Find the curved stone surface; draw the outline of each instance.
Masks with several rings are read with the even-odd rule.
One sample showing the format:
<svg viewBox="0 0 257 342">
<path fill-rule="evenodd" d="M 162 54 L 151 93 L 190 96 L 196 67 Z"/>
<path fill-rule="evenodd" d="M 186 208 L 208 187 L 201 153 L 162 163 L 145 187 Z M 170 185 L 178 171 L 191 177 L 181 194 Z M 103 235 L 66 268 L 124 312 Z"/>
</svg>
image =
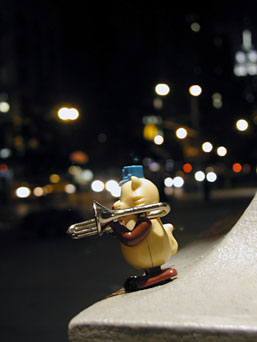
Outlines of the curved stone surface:
<svg viewBox="0 0 257 342">
<path fill-rule="evenodd" d="M 178 278 L 167 284 L 149 289 L 108 298 L 91 306 L 72 319 L 69 325 L 69 341 L 135 341 L 199 341 L 203 339 L 207 341 L 234 341 L 257 341 L 257 335 L 257 194 L 242 216 L 230 232 L 221 239 L 214 242 L 197 243 L 181 250 L 172 260 L 179 271 Z"/>
</svg>

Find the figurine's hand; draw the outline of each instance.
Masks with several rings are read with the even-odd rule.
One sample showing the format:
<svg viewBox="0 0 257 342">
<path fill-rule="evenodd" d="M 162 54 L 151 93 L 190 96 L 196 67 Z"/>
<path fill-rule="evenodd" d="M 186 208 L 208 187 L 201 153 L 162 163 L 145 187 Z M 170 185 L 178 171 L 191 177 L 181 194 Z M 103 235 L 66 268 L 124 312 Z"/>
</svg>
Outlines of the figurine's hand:
<svg viewBox="0 0 257 342">
<path fill-rule="evenodd" d="M 139 218 L 137 221 L 136 225 L 132 231 L 129 231 L 124 225 L 119 222 L 114 222 L 110 223 L 110 225 L 116 235 L 122 243 L 129 247 L 135 246 L 145 239 L 149 233 L 152 225 L 150 220 L 149 219 L 144 217 L 145 218 Z"/>
</svg>

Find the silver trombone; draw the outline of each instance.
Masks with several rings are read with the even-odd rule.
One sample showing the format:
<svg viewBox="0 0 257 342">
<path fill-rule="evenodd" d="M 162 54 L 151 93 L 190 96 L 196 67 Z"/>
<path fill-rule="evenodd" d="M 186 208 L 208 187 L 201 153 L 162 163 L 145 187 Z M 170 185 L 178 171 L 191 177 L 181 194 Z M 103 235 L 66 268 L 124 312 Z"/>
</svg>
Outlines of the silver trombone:
<svg viewBox="0 0 257 342">
<path fill-rule="evenodd" d="M 109 223 L 113 222 L 117 222 L 121 218 L 126 216 L 133 215 L 144 214 L 147 218 L 152 219 L 165 216 L 170 212 L 170 207 L 168 203 L 162 202 L 141 206 L 125 209 L 115 210 L 111 210 L 107 208 L 95 201 L 93 201 L 93 206 L 94 218 L 89 220 L 73 224 L 68 228 L 67 233 L 71 235 L 73 239 L 78 239 L 95 235 L 101 236 L 105 233 L 109 233 L 113 231 L 109 224 Z"/>
</svg>

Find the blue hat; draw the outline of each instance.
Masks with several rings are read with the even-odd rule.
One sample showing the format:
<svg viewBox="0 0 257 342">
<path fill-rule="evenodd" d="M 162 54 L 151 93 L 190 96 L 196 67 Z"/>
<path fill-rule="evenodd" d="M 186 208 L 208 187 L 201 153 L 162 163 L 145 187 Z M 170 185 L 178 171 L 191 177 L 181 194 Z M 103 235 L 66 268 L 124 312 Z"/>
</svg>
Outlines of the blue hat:
<svg viewBox="0 0 257 342">
<path fill-rule="evenodd" d="M 139 178 L 144 178 L 143 167 L 142 165 L 133 165 L 131 166 L 127 166 L 123 167 L 122 172 L 122 176 L 123 178 L 119 184 L 120 186 L 127 182 L 128 181 L 130 181 L 132 176 L 135 176 Z"/>
</svg>

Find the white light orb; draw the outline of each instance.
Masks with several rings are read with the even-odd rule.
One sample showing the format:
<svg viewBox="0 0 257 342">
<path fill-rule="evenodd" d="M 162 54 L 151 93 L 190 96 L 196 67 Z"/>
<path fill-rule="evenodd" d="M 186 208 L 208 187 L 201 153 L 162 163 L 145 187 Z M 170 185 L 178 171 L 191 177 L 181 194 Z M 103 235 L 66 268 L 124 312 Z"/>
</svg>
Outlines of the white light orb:
<svg viewBox="0 0 257 342">
<path fill-rule="evenodd" d="M 79 113 L 77 109 L 73 108 L 70 108 L 68 113 L 69 115 L 69 119 L 71 120 L 75 120 L 79 117 Z"/>
<path fill-rule="evenodd" d="M 113 180 L 110 180 L 106 182 L 105 187 L 107 191 L 111 192 L 120 187 L 119 186 L 119 185 L 117 181 Z"/>
<path fill-rule="evenodd" d="M 215 182 L 217 180 L 217 176 L 215 172 L 208 172 L 206 176 L 207 181 L 210 182 Z"/>
<path fill-rule="evenodd" d="M 4 159 L 5 159 L 11 156 L 12 153 L 10 149 L 8 148 L 4 148 L 0 150 L 0 157 Z"/>
<path fill-rule="evenodd" d="M 94 192 L 102 192 L 104 189 L 104 184 L 103 182 L 99 180 L 96 180 L 92 182 L 91 187 Z"/>
<path fill-rule="evenodd" d="M 161 84 L 157 84 L 155 88 L 156 95 L 157 94 L 161 96 L 165 96 L 168 95 L 170 91 L 170 87 L 167 84 L 163 83 L 159 83 Z"/>
<path fill-rule="evenodd" d="M 190 85 L 189 92 L 192 96 L 198 97 L 196 96 L 199 96 L 202 92 L 202 88 L 198 85 L 192 85 L 191 87 Z"/>
<path fill-rule="evenodd" d="M 172 187 L 173 185 L 173 179 L 171 177 L 167 177 L 166 179 L 165 177 L 164 184 L 166 187 Z"/>
<path fill-rule="evenodd" d="M 154 138 L 154 143 L 157 145 L 162 145 L 164 141 L 164 139 L 162 135 L 156 135 Z"/>
<path fill-rule="evenodd" d="M 184 185 L 184 179 L 182 177 L 178 176 L 174 178 L 173 183 L 175 187 L 180 188 Z"/>
<path fill-rule="evenodd" d="M 76 192 L 76 188 L 74 184 L 67 184 L 65 187 L 65 192 L 69 194 L 75 193 Z"/>
<path fill-rule="evenodd" d="M 217 148 L 217 152 L 218 156 L 222 157 L 226 156 L 227 152 L 227 149 L 223 146 L 221 146 Z"/>
<path fill-rule="evenodd" d="M 243 51 L 239 51 L 235 54 L 235 58 L 238 63 L 245 63 L 246 61 L 246 55 Z"/>
<path fill-rule="evenodd" d="M 8 103 L 4 101 L 2 102 L 0 102 L 0 112 L 6 113 L 10 110 L 10 106 L 9 103 Z"/>
<path fill-rule="evenodd" d="M 247 121 L 244 119 L 240 119 L 236 122 L 236 126 L 237 130 L 241 131 L 245 131 L 247 130 L 249 125 Z"/>
<path fill-rule="evenodd" d="M 188 134 L 187 130 L 185 128 L 181 127 L 176 130 L 176 135 L 178 139 L 182 139 L 181 140 L 186 138 Z"/>
<path fill-rule="evenodd" d="M 202 145 L 202 150 L 206 153 L 210 153 L 212 150 L 213 149 L 213 145 L 209 142 L 204 142 Z"/>
<path fill-rule="evenodd" d="M 31 191 L 28 187 L 22 186 L 23 187 L 18 187 L 15 192 L 17 197 L 20 198 L 26 198 L 30 196 L 31 192 Z"/>
<path fill-rule="evenodd" d="M 195 180 L 199 182 L 200 182 L 204 181 L 205 177 L 205 173 L 202 171 L 197 171 L 194 175 Z"/>
</svg>

